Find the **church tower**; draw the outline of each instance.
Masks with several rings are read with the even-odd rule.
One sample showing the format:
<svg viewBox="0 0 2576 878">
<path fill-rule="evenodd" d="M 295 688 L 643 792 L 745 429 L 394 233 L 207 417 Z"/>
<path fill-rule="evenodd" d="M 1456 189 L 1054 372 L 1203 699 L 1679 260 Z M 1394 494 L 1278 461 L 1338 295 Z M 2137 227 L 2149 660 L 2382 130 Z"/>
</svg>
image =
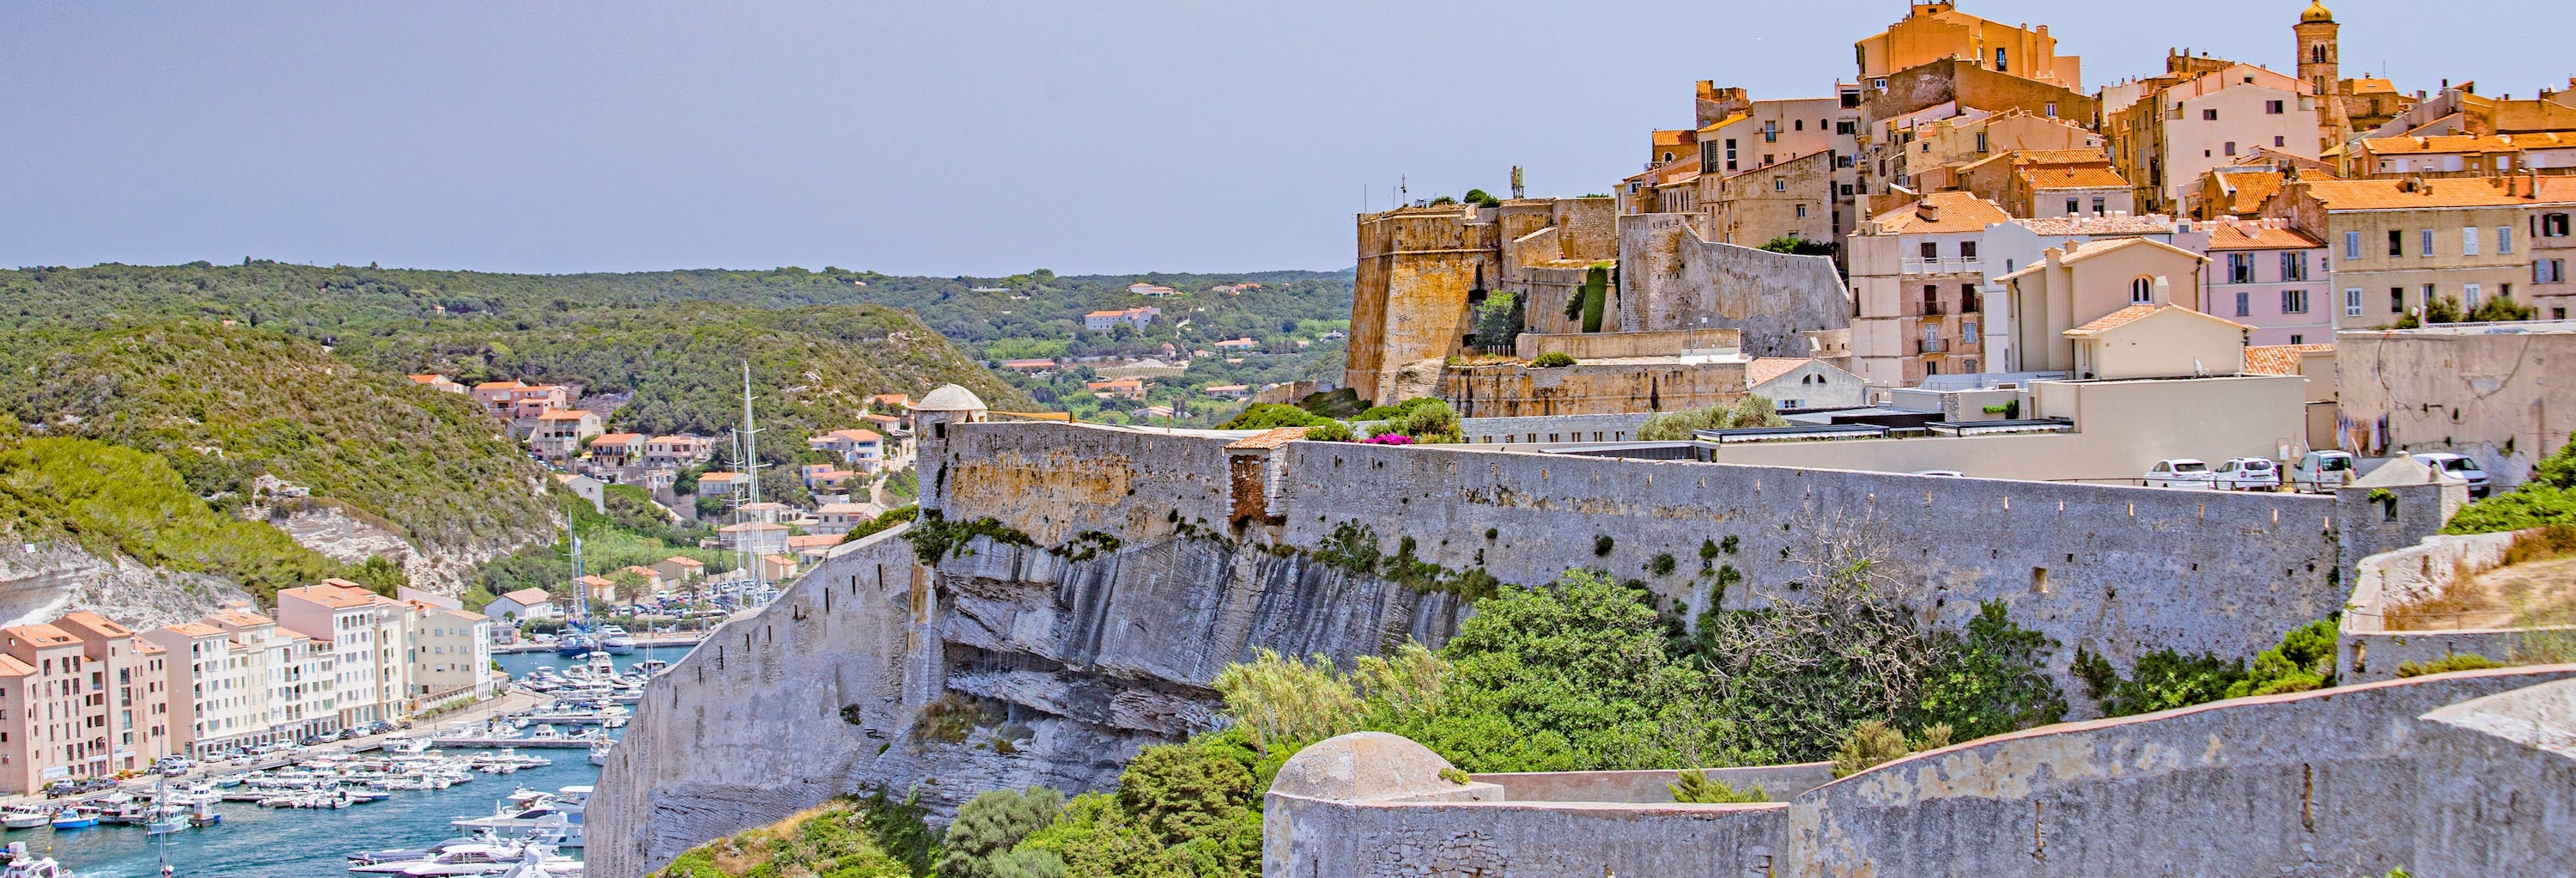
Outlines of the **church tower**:
<svg viewBox="0 0 2576 878">
<path fill-rule="evenodd" d="M 2294 30 L 2298 45 L 2297 68 L 2299 78 L 2312 85 L 2319 112 L 2321 150 L 2330 150 L 2346 142 L 2353 132 L 2341 90 L 2339 67 L 2339 26 L 2330 10 L 2319 0 L 2312 0 L 2311 4 L 2302 14 Z"/>
<path fill-rule="evenodd" d="M 2339 84 L 2339 24 L 2335 22 L 2331 11 L 2319 0 L 2315 0 L 2301 16 L 2300 22 L 2294 29 L 2298 44 L 2298 77 L 2312 84 L 2319 96 L 2332 94 Z"/>
</svg>

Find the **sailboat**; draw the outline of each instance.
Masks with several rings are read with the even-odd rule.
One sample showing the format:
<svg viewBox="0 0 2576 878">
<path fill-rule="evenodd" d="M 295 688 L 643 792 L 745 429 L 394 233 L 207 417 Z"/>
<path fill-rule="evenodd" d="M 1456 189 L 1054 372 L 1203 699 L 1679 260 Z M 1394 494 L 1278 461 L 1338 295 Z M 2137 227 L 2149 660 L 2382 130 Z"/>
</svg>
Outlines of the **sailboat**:
<svg viewBox="0 0 2576 878">
<path fill-rule="evenodd" d="M 170 834 L 188 826 L 185 811 L 172 803 L 167 788 L 167 777 L 164 773 L 157 782 L 153 806 L 146 812 L 147 835 L 156 836 Z"/>
<path fill-rule="evenodd" d="M 581 581 L 584 576 L 581 542 L 576 528 L 570 535 L 572 589 L 575 602 L 575 610 L 572 620 L 557 633 L 557 656 L 567 658 L 577 658 L 596 650 L 598 646 L 596 638 L 589 633 L 587 608 L 588 586 Z"/>
</svg>

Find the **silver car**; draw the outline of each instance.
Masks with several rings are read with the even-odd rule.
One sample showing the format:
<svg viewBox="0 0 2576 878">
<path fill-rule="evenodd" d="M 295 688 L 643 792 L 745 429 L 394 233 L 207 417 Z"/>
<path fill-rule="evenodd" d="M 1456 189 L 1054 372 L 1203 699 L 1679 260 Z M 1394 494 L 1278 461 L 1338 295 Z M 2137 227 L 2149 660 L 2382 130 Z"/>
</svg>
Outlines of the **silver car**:
<svg viewBox="0 0 2576 878">
<path fill-rule="evenodd" d="M 2171 459 L 2159 461 L 2153 465 L 2144 478 L 2145 485 L 2149 487 L 2207 490 L 2213 487 L 2213 473 L 2205 462 L 2195 459 Z"/>
<path fill-rule="evenodd" d="M 2212 482 L 2217 489 L 2235 491 L 2277 491 L 2281 485 L 2281 474 L 2278 465 L 2272 460 L 2256 457 L 2240 457 L 2226 460 L 2213 472 Z"/>
</svg>

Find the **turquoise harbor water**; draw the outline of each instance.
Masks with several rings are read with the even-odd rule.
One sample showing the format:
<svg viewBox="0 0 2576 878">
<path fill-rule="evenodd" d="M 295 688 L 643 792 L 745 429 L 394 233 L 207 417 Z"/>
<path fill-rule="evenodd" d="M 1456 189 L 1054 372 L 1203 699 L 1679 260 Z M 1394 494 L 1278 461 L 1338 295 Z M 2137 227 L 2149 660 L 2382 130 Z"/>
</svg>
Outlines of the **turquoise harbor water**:
<svg viewBox="0 0 2576 878">
<path fill-rule="evenodd" d="M 476 774 L 474 781 L 444 790 L 395 791 L 385 800 L 343 809 L 266 809 L 247 802 L 222 803 L 223 823 L 213 828 L 184 830 L 168 836 L 167 855 L 179 878 L 324 878 L 347 875 L 344 855 L 356 850 L 418 846 L 459 835 L 448 820 L 490 814 L 498 802 L 520 786 L 549 791 L 565 786 L 592 784 L 598 775 L 582 749 L 530 750 L 555 761 L 551 766 L 502 775 Z M 141 826 L 101 826 L 60 832 L 44 828 L 6 831 L 5 841 L 25 841 L 33 851 L 49 851 L 77 878 L 149 878 L 157 874 L 159 840 L 150 838 Z M 563 666 L 550 652 L 498 656 L 504 670 L 519 675 L 539 665 Z M 615 658 L 620 668 L 650 657 L 675 662 L 688 648 L 664 647 Z"/>
</svg>

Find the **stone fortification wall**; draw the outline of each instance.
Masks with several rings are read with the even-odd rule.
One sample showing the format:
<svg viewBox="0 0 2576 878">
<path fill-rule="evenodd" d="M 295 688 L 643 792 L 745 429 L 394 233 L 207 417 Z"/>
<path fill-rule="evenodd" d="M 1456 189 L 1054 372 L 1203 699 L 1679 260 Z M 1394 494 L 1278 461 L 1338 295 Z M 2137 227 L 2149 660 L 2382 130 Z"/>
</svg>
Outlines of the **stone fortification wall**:
<svg viewBox="0 0 2576 878">
<path fill-rule="evenodd" d="M 1523 359 L 1534 359 L 1546 353 L 1564 353 L 1578 359 L 1633 357 L 1669 357 L 1691 354 L 1733 353 L 1742 349 L 1742 333 L 1732 329 L 1709 329 L 1595 333 L 1548 334 L 1524 333 L 1516 339 L 1516 355 Z"/>
<path fill-rule="evenodd" d="M 1638 430 L 1651 415 L 1641 413 L 1515 418 L 1462 418 L 1461 436 L 1467 443 L 1507 443 L 1620 442 L 1634 441 Z"/>
<path fill-rule="evenodd" d="M 1470 775 L 1475 781 L 1500 787 L 1509 801 L 1523 802 L 1534 801 L 1661 804 L 1673 802 L 1671 787 L 1679 778 L 1678 770 L 1642 770 L 1630 771 L 1503 773 Z M 1752 766 L 1704 769 L 1707 780 L 1724 783 L 1740 792 L 1750 792 L 1757 788 L 1774 801 L 1785 801 L 1834 780 L 1830 761 L 1771 766 Z"/>
<path fill-rule="evenodd" d="M 2481 613 L 2433 623 L 2442 627 L 2418 630 L 2389 630 L 2384 619 L 2389 610 L 2438 596 L 2462 577 L 2472 577 L 2499 567 L 2519 534 L 2509 532 L 2461 536 L 2436 535 L 2408 548 L 2369 556 L 2357 563 L 2357 580 L 2340 625 L 2339 677 L 2348 683 L 2392 679 L 2405 662 L 2433 663 L 2455 653 L 2480 655 L 2507 662 L 2524 649 L 2534 629 L 2513 627 L 2511 612 Z"/>
<path fill-rule="evenodd" d="M 1726 607 L 1744 607 L 1814 572 L 1793 559 L 1814 553 L 1820 531 L 1847 532 L 1875 545 L 1895 575 L 1923 588 L 1922 603 L 1942 622 L 1964 621 L 1986 599 L 2003 599 L 2015 620 L 2059 639 L 2061 666 L 2079 644 L 2124 665 L 2137 653 L 2165 648 L 2251 656 L 2290 628 L 2337 612 L 2347 592 L 2332 580 L 2337 553 L 2329 522 L 2335 504 L 2318 497 L 1919 477 L 1893 474 L 1296 442 L 1286 446 L 1282 490 L 1288 505 L 1277 540 L 1296 547 L 1319 546 L 1354 527 L 1367 527 L 1387 555 L 1409 542 L 1416 557 L 1454 569 L 1483 568 L 1506 583 L 1550 582 L 1568 567 L 1592 567 L 1641 581 L 1696 613 L 1710 596 L 1699 560 L 1703 544 L 1736 544 L 1712 563 L 1739 569 L 1746 583 L 1725 594 Z M 1673 556 L 1675 573 L 1658 577 L 1648 569 L 1662 553 Z M 1602 536 L 1612 537 L 1608 555 L 1595 554 Z"/>
<path fill-rule="evenodd" d="M 1703 236 L 1683 214 L 1645 214 L 1619 217 L 1621 296 L 1617 323 L 1623 333 L 1715 327 L 1741 330 L 1743 351 L 1756 356 L 1810 357 L 1811 353 L 1803 332 L 1850 327 L 1854 301 L 1829 257 L 1782 254 L 1713 241 Z"/>
<path fill-rule="evenodd" d="M 1595 415 L 1677 411 L 1732 404 L 1747 394 L 1746 363 L 1740 360 L 1707 361 L 1666 356 L 1590 360 L 1573 366 L 1540 368 L 1521 363 L 1443 368 L 1440 374 L 1439 395 L 1463 415 L 1475 417 L 1535 417 L 1565 415 Z"/>
<path fill-rule="evenodd" d="M 1440 784 L 1438 757 L 1356 735 L 1324 742 L 1288 762 L 1265 802 L 1265 878 L 1487 874 L 1534 878 L 1593 878 L 1600 875 L 1864 876 L 1938 874 L 1994 876 L 2207 875 L 2375 876 L 2403 866 L 2422 876 L 2565 874 L 2576 868 L 2576 855 L 2556 841 L 2576 825 L 2576 765 L 2563 744 L 2576 729 L 2576 665 L 2454 674 L 2212 704 L 2138 717 L 2050 726 L 1915 755 L 1803 791 L 1785 803 L 1716 806 L 1523 800 L 1509 783 Z"/>
<path fill-rule="evenodd" d="M 1172 536 L 1184 523 L 1205 526 L 1226 520 L 1230 471 L 1223 447 L 1235 437 L 1050 423 L 979 423 L 950 425 L 948 464 L 941 469 L 939 489 L 948 519 L 961 522 L 991 515 L 1045 546 L 1061 546 L 1086 531 L 1110 534 L 1129 544 L 1147 544 Z"/>
</svg>

